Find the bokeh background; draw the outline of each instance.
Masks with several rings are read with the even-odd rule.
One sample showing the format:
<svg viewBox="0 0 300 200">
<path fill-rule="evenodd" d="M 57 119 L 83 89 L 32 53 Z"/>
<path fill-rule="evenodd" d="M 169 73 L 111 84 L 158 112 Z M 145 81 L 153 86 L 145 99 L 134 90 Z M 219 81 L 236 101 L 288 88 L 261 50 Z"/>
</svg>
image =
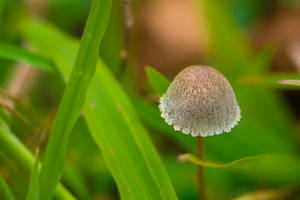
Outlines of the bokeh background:
<svg viewBox="0 0 300 200">
<path fill-rule="evenodd" d="M 245 157 L 277 152 L 275 158 L 259 160 L 237 169 L 206 169 L 205 176 L 208 199 L 248 199 L 242 195 L 250 194 L 249 199 L 300 199 L 300 159 L 299 155 L 300 143 L 300 90 L 296 87 L 278 85 L 276 81 L 287 79 L 299 79 L 300 61 L 300 1 L 294 0 L 131 0 L 133 23 L 130 32 L 128 55 L 128 62 L 124 64 L 124 52 L 127 42 L 124 38 L 124 24 L 123 5 L 121 0 L 114 0 L 110 22 L 101 45 L 100 56 L 130 96 L 134 106 L 158 151 L 174 186 L 179 199 L 186 200 L 198 199 L 197 184 L 197 167 L 193 164 L 177 162 L 177 157 L 180 153 L 196 153 L 196 140 L 190 136 L 182 136 L 163 122 L 159 115 L 157 104 L 158 97 L 149 83 L 144 70 L 146 66 L 151 66 L 171 80 L 181 70 L 190 65 L 199 64 L 213 66 L 223 73 L 232 84 L 242 111 L 242 118 L 239 124 L 231 133 L 205 138 L 205 159 L 220 163 L 224 163 Z M 44 72 L 22 62 L 0 59 L 1 106 L 13 132 L 33 151 L 38 145 L 43 152 L 65 85 L 60 75 L 54 72 Z M 92 0 L 0 0 L 0 41 L 35 50 L 24 33 L 28 23 L 38 20 L 47 22 L 74 38 L 80 38 Z M 119 199 L 117 187 L 102 158 L 101 153 L 90 136 L 84 117 L 80 117 L 73 131 L 67 155 L 63 183 L 80 199 Z M 18 199 L 25 199 L 28 184 L 28 177 L 14 161 L 1 153 L 0 171 Z M 14 109 L 7 111 L 5 105 Z"/>
</svg>

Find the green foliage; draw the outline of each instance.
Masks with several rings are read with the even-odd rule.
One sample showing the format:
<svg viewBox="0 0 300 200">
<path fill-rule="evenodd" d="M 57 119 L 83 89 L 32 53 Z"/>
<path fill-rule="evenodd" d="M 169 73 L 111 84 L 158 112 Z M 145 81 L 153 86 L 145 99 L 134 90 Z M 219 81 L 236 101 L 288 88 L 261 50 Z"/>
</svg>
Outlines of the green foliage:
<svg viewBox="0 0 300 200">
<path fill-rule="evenodd" d="M 260 166 L 264 166 L 263 167 L 275 165 L 279 162 L 283 162 L 285 163 L 284 167 L 272 167 L 272 172 L 261 174 L 261 176 L 267 176 L 270 174 L 279 174 L 281 173 L 288 174 L 292 177 L 295 182 L 298 182 L 300 175 L 298 172 L 300 169 L 300 160 L 296 156 L 288 154 L 276 154 L 265 154 L 253 156 L 245 157 L 223 164 L 213 162 L 197 158 L 197 157 L 191 154 L 183 154 L 178 157 L 179 161 L 184 162 L 189 162 L 200 166 L 214 168 L 220 168 L 234 170 L 246 170 L 250 174 L 257 170 L 259 171 Z"/>
<path fill-rule="evenodd" d="M 160 117 L 160 112 L 157 106 L 159 106 L 156 104 L 152 105 L 150 104 L 146 101 L 141 98 L 136 96 L 132 96 L 131 99 L 136 109 L 139 116 L 143 122 L 143 123 L 157 131 L 171 138 L 181 147 L 182 147 L 189 152 L 196 152 L 196 140 L 193 138 L 178 131 L 175 131 L 172 126 L 167 125 L 161 116 Z"/>
<path fill-rule="evenodd" d="M 108 70 L 103 62 L 99 61 L 97 68 L 96 73 L 89 90 L 86 104 L 83 112 L 92 136 L 102 152 L 107 165 L 117 183 L 119 190 L 122 199 L 176 199 L 176 196 L 168 176 L 146 131 L 140 122 L 127 96 Z M 53 27 L 39 24 L 28 25 L 27 36 L 28 40 L 43 53 L 54 60 L 65 79 L 70 72 L 72 64 L 74 60 L 77 46 L 73 39 L 70 38 Z M 44 40 L 45 36 L 52 40 Z M 57 41 L 57 45 L 50 41 Z"/>
<path fill-rule="evenodd" d="M 95 71 L 97 62 L 100 42 L 104 34 L 107 23 L 110 15 L 111 1 L 94 0 L 92 5 L 90 14 L 84 31 L 79 49 L 71 75 L 66 88 L 54 123 L 46 150 L 43 161 L 43 165 L 40 176 L 40 195 L 41 199 L 51 199 L 53 192 L 63 173 L 64 159 L 71 131 L 75 123 L 79 116 L 84 103 L 86 94 L 90 83 Z"/>
<path fill-rule="evenodd" d="M 300 74 L 298 73 L 264 73 L 264 74 L 245 76 L 241 76 L 238 81 L 239 85 L 244 86 L 252 86 L 264 88 L 269 89 L 277 88 L 277 89 L 281 88 L 292 89 L 297 89 L 299 88 L 289 84 L 278 84 L 281 80 L 288 79 L 298 79 L 300 78 Z"/>
<path fill-rule="evenodd" d="M 91 199 L 91 196 L 88 189 L 83 177 L 79 170 L 76 166 L 69 162 L 66 162 L 65 165 L 64 173 L 63 178 L 63 182 L 67 185 L 68 185 L 71 190 L 78 196 L 78 199 Z"/>
<path fill-rule="evenodd" d="M 144 85 L 143 78 L 136 68 L 140 59 L 153 54 L 145 48 L 144 40 L 154 32 L 144 33 L 144 27 L 149 27 L 144 3 L 131 1 L 135 26 L 131 29 L 130 52 L 128 64 L 121 57 L 124 44 L 123 0 L 101 2 L 111 2 L 111 13 L 106 9 L 101 14 L 107 16 L 97 21 L 97 34 L 103 34 L 99 52 L 94 50 L 99 46 L 96 42 L 92 44 L 95 54 L 80 54 L 76 59 L 93 57 L 83 62 L 75 62 L 79 47 L 79 41 L 60 31 L 57 27 L 76 36 L 80 35 L 84 24 L 91 1 L 71 0 L 55 0 L 38 6 L 42 19 L 55 24 L 36 23 L 28 14 L 37 15 L 28 1 L 12 0 L 0 0 L 0 58 L 0 83 L 6 86 L 13 80 L 9 74 L 15 70 L 13 61 L 24 62 L 46 72 L 55 71 L 60 73 L 39 73 L 37 81 L 30 90 L 25 92 L 25 96 L 17 100 L 11 116 L 6 115 L 8 125 L 0 119 L 0 164 L 10 188 L 16 199 L 25 199 L 28 187 L 28 178 L 31 170 L 30 192 L 33 196 L 37 194 L 38 173 L 41 166 L 23 143 L 27 144 L 30 148 L 37 146 L 35 137 L 41 137 L 39 143 L 44 151 L 44 140 L 39 133 L 39 127 L 48 132 L 55 110 L 64 87 L 63 81 L 70 84 L 72 67 L 81 65 L 90 75 L 85 82 L 78 76 L 68 100 L 60 106 L 75 113 L 62 117 L 71 123 L 56 119 L 63 126 L 67 126 L 68 131 L 60 130 L 61 141 L 54 133 L 54 144 L 61 143 L 62 148 L 52 148 L 48 164 L 49 173 L 44 171 L 44 176 L 57 179 L 48 183 L 54 185 L 61 176 L 64 157 L 67 153 L 62 182 L 68 187 L 69 192 L 59 183 L 55 192 L 55 199 L 74 199 L 69 190 L 79 199 L 118 199 L 120 194 L 122 199 L 174 199 L 178 198 L 185 200 L 197 199 L 197 163 L 205 167 L 205 179 L 208 197 L 212 199 L 233 199 L 256 198 L 263 194 L 267 198 L 287 199 L 297 195 L 292 185 L 297 189 L 300 185 L 297 137 L 293 137 L 293 126 L 290 112 L 282 100 L 278 89 L 298 89 L 299 73 L 268 72 L 275 48 L 267 46 L 259 51 L 253 49 L 245 35 L 252 32 L 250 24 L 256 24 L 258 18 L 271 11 L 265 6 L 275 4 L 271 1 L 248 0 L 244 1 L 232 0 L 194 0 L 202 6 L 198 13 L 204 16 L 201 21 L 208 34 L 209 50 L 204 45 L 203 52 L 206 58 L 200 63 L 207 63 L 216 68 L 226 76 L 233 87 L 242 112 L 242 119 L 232 132 L 204 139 L 205 155 L 202 161 L 188 153 L 196 154 L 196 139 L 175 130 L 161 119 L 157 103 L 158 98 L 165 93 L 170 81 L 153 68 L 146 68 L 148 85 Z M 22 123 L 16 123 L 13 112 L 24 114 L 24 121 L 29 122 L 31 128 L 24 129 Z M 24 101 L 37 116 L 30 116 L 18 101 Z M 30 44 L 34 50 L 27 50 L 9 44 Z M 15 100 L 0 94 L 0 104 Z M 149 93 L 135 90 L 149 86 L 153 89 Z M 191 162 L 179 164 L 177 157 L 184 153 L 180 158 Z M 51 168 L 58 154 L 59 160 L 57 168 Z M 158 148 L 158 154 L 149 138 L 148 132 Z M 165 52 L 158 39 L 154 45 Z M 44 194 L 53 189 L 47 187 L 44 179 Z M 95 66 L 97 61 L 97 68 L 93 77 L 93 69 L 89 63 Z M 26 28 L 25 34 L 20 32 L 21 28 Z M 77 105 L 76 96 L 82 100 Z M 87 93 L 85 105 L 83 105 L 85 93 Z M 81 111 L 83 115 L 76 121 Z M 71 143 L 67 149 L 68 139 Z M 279 8 L 282 2 L 276 3 Z M 168 13 L 170 7 L 163 12 Z M 140 27 L 141 22 L 146 24 Z M 148 131 L 140 123 L 145 125 Z"/>
<path fill-rule="evenodd" d="M 23 170 L 29 173 L 33 169 L 34 165 L 34 157 L 32 154 L 25 146 L 11 131 L 7 125 L 0 116 L 0 150 L 6 155 L 10 158 L 14 160 Z M 70 200 L 74 200 L 75 199 L 60 183 L 57 187 L 56 192 L 56 196 L 60 199 Z"/>
<path fill-rule="evenodd" d="M 2 195 L 4 198 L 4 200 L 14 200 L 15 198 L 12 193 L 9 187 L 5 181 L 2 175 L 0 173 L 0 193 L 2 193 Z"/>
<path fill-rule="evenodd" d="M 157 95 L 162 96 L 166 91 L 170 83 L 168 80 L 157 71 L 153 68 L 149 67 L 146 67 L 145 70 L 147 77 L 151 86 Z"/>
<path fill-rule="evenodd" d="M 26 200 L 39 200 L 39 167 L 38 155 L 39 151 L 37 150 L 36 156 L 35 158 L 34 165 L 32 169 L 30 180 L 29 187 L 27 195 Z"/>
<path fill-rule="evenodd" d="M 245 139 L 245 135 L 250 128 L 246 129 L 241 127 L 244 131 L 235 133 L 235 129 L 239 129 L 241 125 L 238 125 L 230 135 L 222 135 L 222 137 L 214 137 L 205 139 L 205 144 L 207 149 L 206 156 L 210 158 L 216 158 L 216 155 L 220 154 L 225 155 L 228 160 L 234 158 L 237 153 L 232 151 L 224 152 L 224 144 L 233 147 L 239 147 L 239 151 L 244 150 L 245 154 L 240 154 L 241 158 L 237 158 L 238 160 L 225 164 L 219 164 L 207 161 L 200 160 L 190 154 L 183 154 L 180 158 L 202 166 L 217 168 L 231 168 L 235 169 L 247 163 L 248 165 L 247 169 L 235 171 L 235 173 L 243 174 L 245 176 L 249 179 L 256 179 L 256 177 L 261 177 L 273 183 L 286 183 L 291 182 L 299 184 L 298 171 L 300 168 L 300 161 L 296 156 L 287 154 L 267 154 L 257 155 L 261 153 L 280 152 L 286 152 L 290 153 L 293 152 L 293 147 L 288 145 L 292 143 L 291 142 L 280 140 L 281 136 L 269 134 L 269 135 L 262 134 L 258 137 L 266 144 L 257 145 L 258 141 L 253 142 L 252 146 L 248 148 L 240 145 L 240 142 L 245 142 L 250 136 L 248 135 Z M 173 138 L 176 138 L 176 132 L 172 128 L 168 130 L 161 125 L 156 123 L 158 115 L 149 115 L 151 109 L 145 110 L 146 106 L 149 107 L 152 105 L 139 105 L 140 101 L 135 101 L 141 112 L 140 114 L 144 122 L 148 122 L 148 125 L 160 131 L 168 132 Z M 263 53 L 264 56 L 259 56 L 260 59 L 254 62 L 267 64 L 269 63 L 264 61 L 269 59 L 270 53 Z M 157 84 L 152 88 L 156 87 L 155 91 L 159 91 L 166 88 L 166 84 L 157 82 Z M 156 79 L 162 79 L 167 80 L 162 75 L 152 70 L 153 73 Z M 252 129 L 259 124 L 255 121 L 248 121 L 251 125 Z M 185 149 L 189 150 L 189 147 L 192 146 L 192 141 L 184 145 Z M 252 155 L 256 155 L 248 157 L 246 155 L 252 150 Z M 281 165 L 279 163 L 283 160 L 285 164 Z M 262 64 L 261 67 L 266 69 L 266 66 Z M 154 79 L 148 75 L 148 79 Z M 270 143 L 276 144 L 276 146 L 270 145 Z M 274 174 L 284 174 L 282 176 Z M 142 113 L 148 113 L 147 117 L 146 115 Z M 242 121 L 241 123 L 246 123 Z M 259 131 L 260 129 L 255 130 Z"/>
<path fill-rule="evenodd" d="M 113 3 L 112 7 L 110 20 L 102 42 L 101 41 L 100 56 L 107 66 L 109 66 L 109 70 L 116 75 L 119 71 L 122 63 L 122 59 L 121 57 L 122 51 L 124 48 L 124 36 L 123 29 L 124 25 L 123 18 L 123 11 L 122 13 L 123 4 L 122 0 L 114 0 Z"/>
<path fill-rule="evenodd" d="M 0 26 L 2 25 L 2 21 L 4 6 L 5 0 L 0 0 Z"/>
<path fill-rule="evenodd" d="M 24 48 L 19 48 L 10 44 L 0 43 L 0 57 L 11 60 L 23 62 L 27 62 L 32 64 L 33 66 L 38 68 L 42 70 L 48 71 L 52 71 L 55 69 L 53 64 L 52 61 L 37 53 L 32 52 L 28 50 L 22 49 Z"/>
</svg>

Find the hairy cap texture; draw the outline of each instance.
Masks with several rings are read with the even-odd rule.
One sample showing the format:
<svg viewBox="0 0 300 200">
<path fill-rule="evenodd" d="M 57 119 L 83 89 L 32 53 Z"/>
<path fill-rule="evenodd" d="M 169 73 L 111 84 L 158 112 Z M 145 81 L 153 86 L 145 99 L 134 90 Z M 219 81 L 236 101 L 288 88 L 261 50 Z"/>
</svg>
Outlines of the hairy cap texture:
<svg viewBox="0 0 300 200">
<path fill-rule="evenodd" d="M 236 125 L 240 118 L 240 110 L 235 97 L 232 87 L 225 77 L 219 71 L 207 66 L 190 66 L 179 73 L 172 82 L 167 91 L 160 100 L 160 105 L 161 115 L 169 125 L 173 125 L 175 130 L 180 130 L 185 134 L 190 134 L 195 137 L 200 136 L 204 137 L 225 132 L 229 132 Z"/>
</svg>

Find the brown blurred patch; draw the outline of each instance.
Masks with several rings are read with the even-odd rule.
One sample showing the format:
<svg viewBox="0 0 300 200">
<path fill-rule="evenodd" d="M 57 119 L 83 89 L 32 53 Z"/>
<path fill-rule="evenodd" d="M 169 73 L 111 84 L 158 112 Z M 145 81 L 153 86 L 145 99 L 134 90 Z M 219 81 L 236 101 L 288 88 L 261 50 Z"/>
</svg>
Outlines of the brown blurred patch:
<svg viewBox="0 0 300 200">
<path fill-rule="evenodd" d="M 205 41 L 204 36 L 203 26 L 200 25 L 199 18 L 196 13 L 192 0 L 163 0 L 161 1 L 153 1 L 142 8 L 138 17 L 138 29 L 139 45 L 138 50 L 139 48 L 140 65 L 142 66 L 149 65 L 154 67 L 166 74 L 171 74 L 175 73 L 181 69 L 202 59 L 203 55 Z"/>
<path fill-rule="evenodd" d="M 300 42 L 300 5 L 296 5 L 288 7 L 278 6 L 273 9 L 270 16 L 263 20 L 256 28 L 253 35 L 254 37 L 254 43 L 256 47 L 261 48 L 264 44 L 269 43 L 276 47 L 276 53 L 273 61 L 272 70 L 277 71 L 291 71 L 296 69 L 296 65 L 295 61 L 291 57 L 289 50 L 292 44 Z"/>
</svg>

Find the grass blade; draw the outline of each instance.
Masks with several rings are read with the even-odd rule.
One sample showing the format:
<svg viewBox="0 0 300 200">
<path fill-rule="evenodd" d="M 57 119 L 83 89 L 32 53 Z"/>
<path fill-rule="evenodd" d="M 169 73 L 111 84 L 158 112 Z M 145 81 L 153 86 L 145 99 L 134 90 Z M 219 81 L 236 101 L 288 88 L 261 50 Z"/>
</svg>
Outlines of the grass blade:
<svg viewBox="0 0 300 200">
<path fill-rule="evenodd" d="M 43 165 L 40 176 L 40 195 L 41 199 L 46 200 L 51 199 L 56 186 L 62 175 L 65 155 L 71 131 L 75 123 L 79 116 L 84 103 L 88 88 L 95 71 L 98 57 L 100 42 L 104 34 L 107 23 L 109 18 L 112 1 L 100 0 L 94 0 L 91 9 L 89 17 L 83 34 L 82 39 L 71 76 L 65 91 L 52 129 L 43 160 Z"/>
<path fill-rule="evenodd" d="M 29 186 L 28 192 L 27 195 L 26 200 L 39 200 L 39 164 L 38 159 L 39 151 L 38 149 L 36 155 L 35 159 L 34 164 L 31 174 L 31 176 Z"/>
<path fill-rule="evenodd" d="M 144 128 L 141 124 L 128 97 L 106 67 L 104 63 L 99 62 L 97 68 L 96 73 L 88 93 L 88 100 L 84 110 L 84 114 L 86 118 L 91 133 L 98 146 L 102 151 L 106 163 L 118 185 L 119 191 L 122 199 L 177 199 L 172 185 L 155 149 Z M 37 24 L 28 25 L 27 37 L 31 43 L 48 56 L 54 59 L 65 80 L 70 72 L 71 66 L 74 60 L 76 49 L 76 45 L 70 38 L 53 27 Z M 49 41 L 42 39 L 46 37 L 58 41 L 55 45 Z M 63 47 L 66 51 L 57 51 Z M 64 42 L 64 46 L 57 46 Z"/>
<path fill-rule="evenodd" d="M 12 193 L 9 187 L 5 181 L 1 174 L 0 175 L 0 191 L 2 194 L 4 198 L 4 200 L 15 200 L 15 198 Z"/>
<path fill-rule="evenodd" d="M 291 184 L 293 183 L 298 185 L 300 182 L 300 176 L 299 172 L 300 168 L 300 160 L 295 154 L 277 153 L 268 153 L 254 156 L 244 157 L 233 161 L 228 163 L 222 164 L 217 163 L 203 160 L 196 157 L 191 154 L 184 154 L 180 155 L 178 159 L 179 161 L 188 162 L 205 167 L 220 169 L 224 169 L 233 170 L 237 172 L 242 172 L 247 174 L 248 178 L 252 176 L 255 177 L 259 176 L 262 180 L 268 179 L 275 183 L 287 183 Z M 280 165 L 283 161 L 284 165 Z M 284 174 L 284 177 L 279 175 Z"/>
<path fill-rule="evenodd" d="M 11 132 L 9 128 L 6 124 L 2 119 L 0 116 L 0 150 L 6 155 L 11 158 L 28 173 L 33 169 L 34 163 L 34 157 L 32 154 L 16 136 Z M 59 184 L 56 189 L 56 196 L 60 199 L 70 200 L 74 200 L 75 198 L 60 184 Z"/>
<path fill-rule="evenodd" d="M 165 93 L 167 89 L 170 84 L 170 81 L 167 79 L 156 70 L 154 68 L 150 67 L 146 67 L 145 70 L 148 80 L 151 86 L 158 95 L 161 96 Z"/>
<path fill-rule="evenodd" d="M 3 58 L 11 60 L 14 60 L 22 62 L 28 62 L 32 64 L 32 66 L 36 67 L 42 70 L 49 71 L 53 71 L 56 69 L 55 68 L 52 61 L 51 60 L 46 58 L 46 57 L 39 54 L 13 45 L 7 44 L 1 42 L 0 45 L 0 57 Z"/>
<path fill-rule="evenodd" d="M 248 85 L 252 85 L 257 87 L 274 88 L 280 88 L 297 89 L 299 88 L 294 86 L 296 85 L 286 84 L 277 84 L 282 82 L 281 81 L 281 80 L 290 79 L 290 80 L 297 79 L 295 80 L 300 79 L 300 74 L 296 72 L 297 73 L 270 73 L 258 75 L 251 76 L 243 76 L 238 79 L 238 84 L 241 86 Z"/>
<path fill-rule="evenodd" d="M 182 154 L 178 156 L 178 160 L 181 162 L 189 162 L 203 167 L 218 168 L 238 168 L 243 166 L 248 163 L 257 161 L 257 160 L 269 158 L 271 155 L 268 154 L 264 155 L 252 156 L 239 159 L 228 163 L 222 164 L 203 160 L 191 154 Z"/>
<path fill-rule="evenodd" d="M 296 86 L 300 86 L 300 80 L 281 80 L 276 83 L 283 84 Z"/>
</svg>

